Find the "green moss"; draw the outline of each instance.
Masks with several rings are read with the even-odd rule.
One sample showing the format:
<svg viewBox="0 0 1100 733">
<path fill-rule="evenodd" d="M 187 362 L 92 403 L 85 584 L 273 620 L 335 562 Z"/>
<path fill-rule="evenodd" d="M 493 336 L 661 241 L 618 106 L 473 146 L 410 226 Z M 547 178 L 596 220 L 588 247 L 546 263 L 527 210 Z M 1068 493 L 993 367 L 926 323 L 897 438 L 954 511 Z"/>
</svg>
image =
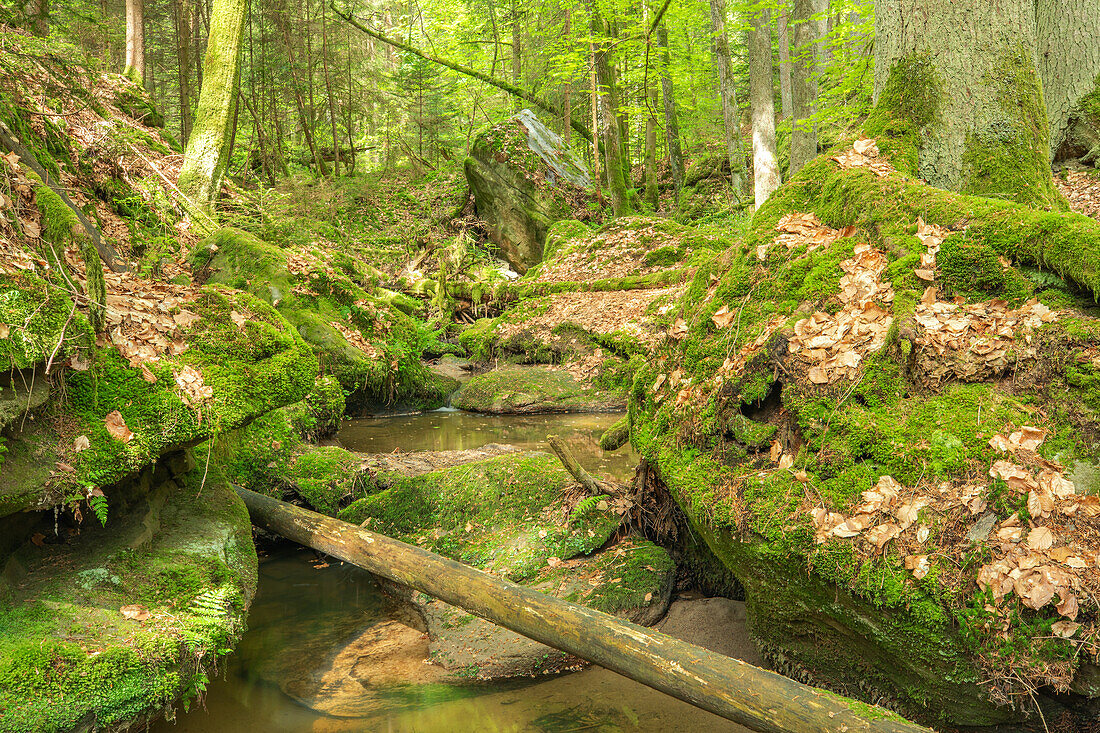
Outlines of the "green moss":
<svg viewBox="0 0 1100 733">
<path fill-rule="evenodd" d="M 936 123 L 941 113 L 942 85 L 931 57 L 924 55 L 899 58 L 890 70 L 878 101 L 864 125 L 864 130 L 867 135 L 876 139 L 881 153 L 887 156 L 898 170 L 912 176 L 918 176 L 920 167 L 919 154 L 922 133 Z"/>
<path fill-rule="evenodd" d="M 612 451 L 617 450 L 627 443 L 629 439 L 630 425 L 628 416 L 624 416 L 610 427 L 601 435 L 599 444 L 601 449 L 607 451 Z"/>
<path fill-rule="evenodd" d="M 453 399 L 454 406 L 460 409 L 497 414 L 520 413 L 587 412 L 621 409 L 623 402 L 616 396 L 583 386 L 564 370 L 535 367 L 505 366 L 474 377 L 465 383 Z"/>
<path fill-rule="evenodd" d="M 969 299 L 996 297 L 1005 299 L 1015 307 L 1034 293 L 1034 285 L 1015 269 L 1002 263 L 997 253 L 988 245 L 970 242 L 966 233 L 950 235 L 944 242 L 937 256 L 937 267 L 948 296 L 957 294 Z"/>
<path fill-rule="evenodd" d="M 1049 132 L 1040 79 L 1036 71 L 1031 50 L 1022 47 L 1016 51 L 1003 53 L 995 73 L 988 74 L 984 81 L 1002 107 L 1004 115 L 986 129 L 968 134 L 963 155 L 962 192 L 1015 201 L 1026 205 L 1064 210 L 1068 207 L 1056 188 L 1050 175 L 1049 154 Z"/>
</svg>

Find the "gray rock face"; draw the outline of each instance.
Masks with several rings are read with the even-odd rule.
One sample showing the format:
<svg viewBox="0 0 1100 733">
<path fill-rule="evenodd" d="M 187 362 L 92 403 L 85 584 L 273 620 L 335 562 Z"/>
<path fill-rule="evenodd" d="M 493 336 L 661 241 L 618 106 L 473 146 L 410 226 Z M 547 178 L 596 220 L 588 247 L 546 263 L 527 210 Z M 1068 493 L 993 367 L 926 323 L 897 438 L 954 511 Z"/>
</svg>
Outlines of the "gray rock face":
<svg viewBox="0 0 1100 733">
<path fill-rule="evenodd" d="M 540 122 L 530 110 L 524 110 L 512 118 L 489 129 L 478 136 L 465 163 L 465 173 L 472 190 L 479 217 L 487 223 L 492 238 L 509 264 L 520 274 L 541 261 L 547 228 L 554 222 L 569 217 L 568 196 L 591 191 L 591 178 L 583 162 L 563 144 L 560 137 Z"/>
</svg>

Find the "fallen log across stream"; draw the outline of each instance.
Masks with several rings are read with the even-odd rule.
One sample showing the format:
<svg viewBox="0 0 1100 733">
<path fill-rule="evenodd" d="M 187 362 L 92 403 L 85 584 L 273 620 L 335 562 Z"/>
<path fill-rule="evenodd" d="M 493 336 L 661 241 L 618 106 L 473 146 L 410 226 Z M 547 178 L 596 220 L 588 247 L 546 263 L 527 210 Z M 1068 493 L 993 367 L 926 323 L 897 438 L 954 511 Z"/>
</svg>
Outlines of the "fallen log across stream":
<svg viewBox="0 0 1100 733">
<path fill-rule="evenodd" d="M 351 563 L 380 576 L 425 593 L 540 642 L 589 661 L 761 733 L 833 733 L 862 731 L 872 733 L 931 733 L 930 729 L 905 721 L 883 717 L 886 712 L 799 683 L 785 677 L 594 610 L 526 588 L 389 537 L 238 487 L 255 525 L 293 541 Z M 855 710 L 861 708 L 875 711 L 866 717 Z"/>
</svg>

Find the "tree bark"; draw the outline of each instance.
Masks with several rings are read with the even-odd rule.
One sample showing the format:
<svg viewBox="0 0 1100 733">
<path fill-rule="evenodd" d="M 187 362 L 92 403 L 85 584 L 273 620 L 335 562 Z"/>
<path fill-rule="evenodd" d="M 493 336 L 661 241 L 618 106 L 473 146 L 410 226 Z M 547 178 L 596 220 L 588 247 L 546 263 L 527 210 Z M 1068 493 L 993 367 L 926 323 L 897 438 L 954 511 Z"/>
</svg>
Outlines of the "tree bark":
<svg viewBox="0 0 1100 733">
<path fill-rule="evenodd" d="M 786 118 L 793 114 L 793 99 L 791 75 L 789 30 L 788 18 L 789 12 L 785 0 L 780 6 L 780 13 L 777 20 L 777 40 L 779 59 L 780 94 L 781 100 L 781 117 Z"/>
<path fill-rule="evenodd" d="M 812 20 L 815 8 L 813 0 L 792 0 L 791 19 L 793 26 L 791 37 L 795 55 L 792 71 L 792 98 L 793 108 L 789 172 L 791 178 L 807 163 L 817 156 L 817 142 L 816 125 L 813 119 L 818 91 L 816 69 L 816 36 L 817 24 Z"/>
<path fill-rule="evenodd" d="M 731 182 L 735 199 L 740 201 L 745 189 L 745 168 L 740 136 L 739 111 L 733 74 L 726 23 L 726 13 L 725 0 L 710 0 L 709 5 L 715 52 L 720 96 L 723 115 L 724 140 L 731 173 Z"/>
<path fill-rule="evenodd" d="M 520 20 L 519 0 L 511 0 L 511 29 L 512 35 L 511 64 L 512 84 L 517 87 L 521 87 L 522 73 L 522 28 Z M 521 101 L 517 99 L 515 105 L 515 113 L 522 111 L 523 106 Z"/>
<path fill-rule="evenodd" d="M 572 86 L 572 78 L 565 80 L 563 87 L 563 118 L 562 141 L 565 148 L 568 149 L 570 145 L 570 141 L 572 114 L 572 100 L 571 96 Z M 565 11 L 564 30 L 564 38 L 569 39 L 572 33 L 572 14 L 570 6 L 566 6 Z"/>
<path fill-rule="evenodd" d="M 593 56 L 597 83 L 596 94 L 599 111 L 599 130 L 604 147 L 606 174 L 613 215 L 617 217 L 630 212 L 631 207 L 627 197 L 623 171 L 622 150 L 619 134 L 619 126 L 615 108 L 613 104 L 613 79 L 608 54 L 607 28 L 596 4 L 596 0 L 590 5 L 591 27 L 594 38 Z"/>
<path fill-rule="evenodd" d="M 190 85 L 192 60 L 191 45 L 193 15 L 191 7 L 191 0 L 173 0 L 176 30 L 176 46 L 179 89 L 180 121 L 181 142 L 186 145 L 190 134 L 192 123 L 192 113 L 191 106 L 192 94 Z"/>
<path fill-rule="evenodd" d="M 330 128 L 334 151 L 333 172 L 334 177 L 340 177 L 340 141 L 337 133 L 335 105 L 328 60 L 329 54 L 328 46 L 327 13 L 323 1 L 321 7 L 322 29 L 322 55 L 323 69 L 326 91 L 327 105 L 329 113 Z"/>
<path fill-rule="evenodd" d="M 1072 120 L 1078 116 L 1078 108 L 1082 97 L 1096 89 L 1100 83 L 1100 0 L 1042 0 L 1036 4 L 1037 56 L 1050 129 L 1050 152 L 1053 159 L 1067 139 Z"/>
<path fill-rule="evenodd" d="M 1042 206 L 1055 205 L 1059 199 L 1049 169 L 1050 129 L 1042 93 L 1038 62 L 1033 0 L 880 0 L 876 9 L 875 86 L 879 124 L 887 114 L 912 130 L 910 147 L 916 148 L 910 171 L 936 187 Z"/>
<path fill-rule="evenodd" d="M 39 37 L 46 37 L 49 33 L 49 15 L 50 9 L 49 0 L 28 0 L 25 5 L 23 10 L 27 26 L 33 35 Z"/>
<path fill-rule="evenodd" d="M 759 209 L 780 184 L 781 180 L 777 151 L 775 123 L 772 50 L 769 10 L 763 3 L 758 3 L 750 19 L 751 26 L 746 43 L 749 53 L 750 97 L 752 113 L 754 189 L 755 207 Z"/>
<path fill-rule="evenodd" d="M 144 85 L 145 63 L 144 22 L 144 0 L 126 0 L 126 57 L 124 70 L 123 74 L 140 85 Z"/>
<path fill-rule="evenodd" d="M 657 25 L 657 42 L 660 54 L 661 83 L 667 147 L 669 153 L 671 173 L 673 178 L 675 196 L 677 201 L 684 182 L 684 162 L 679 133 L 677 109 L 673 82 L 670 71 L 670 60 L 667 29 L 663 21 Z"/>
<path fill-rule="evenodd" d="M 240 55 L 248 0 L 214 0 L 211 14 L 210 31 L 204 63 L 203 81 L 192 134 L 187 146 L 178 184 L 180 191 L 202 210 L 212 214 L 214 202 L 220 189 L 228 157 L 231 134 L 230 128 L 235 118 L 236 104 L 240 73 Z"/>
<path fill-rule="evenodd" d="M 881 715 L 860 716 L 848 700 L 801 684 L 790 679 L 614 617 L 516 584 L 419 548 L 290 504 L 240 488 L 236 489 L 257 526 L 464 609 L 535 640 L 590 661 L 732 721 L 765 733 L 802 733 L 849 730 L 870 733 L 931 733 L 927 728 Z"/>
</svg>

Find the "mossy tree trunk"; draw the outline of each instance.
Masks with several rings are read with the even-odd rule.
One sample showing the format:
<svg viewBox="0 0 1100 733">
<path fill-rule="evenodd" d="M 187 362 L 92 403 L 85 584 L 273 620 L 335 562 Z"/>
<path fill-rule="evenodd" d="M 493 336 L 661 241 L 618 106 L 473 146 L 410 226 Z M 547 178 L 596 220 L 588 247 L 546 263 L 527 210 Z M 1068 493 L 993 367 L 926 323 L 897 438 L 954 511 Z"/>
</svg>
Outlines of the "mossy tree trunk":
<svg viewBox="0 0 1100 733">
<path fill-rule="evenodd" d="M 777 42 L 779 61 L 779 82 L 781 102 L 781 115 L 784 119 L 792 114 L 793 102 L 790 62 L 790 45 L 788 19 L 789 11 L 784 1 L 779 8 L 779 15 L 777 19 Z"/>
<path fill-rule="evenodd" d="M 750 19 L 751 28 L 747 33 L 746 43 L 749 54 L 750 97 L 753 137 L 753 159 L 755 204 L 758 209 L 780 185 L 781 179 L 778 161 L 775 124 L 772 51 L 772 40 L 770 28 L 770 11 L 764 3 L 757 3 Z"/>
<path fill-rule="evenodd" d="M 1050 133 L 1040 77 L 1035 30 L 1035 6 L 1031 0 L 880 0 L 876 5 L 875 82 L 878 121 L 873 116 L 868 132 L 886 132 L 908 149 L 902 157 L 908 157 L 907 172 L 921 177 L 934 186 L 1037 206 L 1056 206 L 1061 203 L 1049 171 Z M 883 115 L 894 120 L 893 128 L 883 127 Z"/>
<path fill-rule="evenodd" d="M 1072 125 L 1083 117 L 1081 107 L 1082 98 L 1100 89 L 1100 0 L 1043 0 L 1036 5 L 1036 25 L 1037 55 L 1050 128 L 1050 152 L 1052 157 L 1077 157 L 1071 147 L 1064 156 L 1057 155 L 1070 135 Z M 1086 121 L 1086 124 L 1100 125 L 1100 120 Z"/>
<path fill-rule="evenodd" d="M 23 7 L 23 11 L 27 27 L 33 35 L 40 37 L 46 37 L 49 33 L 49 0 L 28 0 Z"/>
<path fill-rule="evenodd" d="M 593 53 L 596 77 L 599 114 L 599 129 L 604 148 L 606 175 L 612 208 L 614 215 L 618 217 L 631 212 L 631 207 L 626 192 L 626 184 L 623 173 L 622 151 L 618 120 L 613 101 L 613 88 L 614 81 L 609 57 L 607 25 L 603 18 L 597 5 L 597 1 L 593 0 L 590 8 L 591 18 L 591 28 L 594 38 Z"/>
<path fill-rule="evenodd" d="M 203 81 L 191 136 L 188 142 L 178 184 L 181 191 L 203 210 L 210 212 L 221 185 L 228 157 L 240 72 L 239 60 L 248 0 L 215 0 L 211 14 L 209 39 L 203 66 Z"/>
</svg>

